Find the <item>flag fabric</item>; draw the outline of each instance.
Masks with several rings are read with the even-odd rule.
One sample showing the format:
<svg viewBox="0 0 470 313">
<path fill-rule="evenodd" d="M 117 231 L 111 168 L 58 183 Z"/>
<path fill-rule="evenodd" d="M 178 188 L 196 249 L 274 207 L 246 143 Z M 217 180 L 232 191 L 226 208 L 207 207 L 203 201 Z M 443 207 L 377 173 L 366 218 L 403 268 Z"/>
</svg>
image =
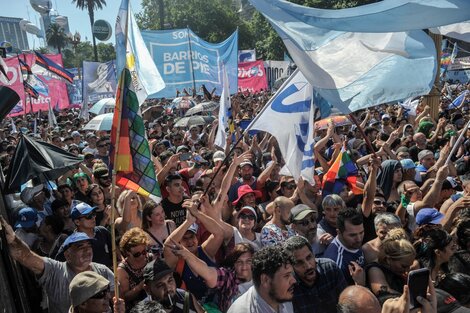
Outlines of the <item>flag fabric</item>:
<svg viewBox="0 0 470 313">
<path fill-rule="evenodd" d="M 349 155 L 343 147 L 342 149 L 332 165 L 328 171 L 325 175 L 323 179 L 322 196 L 324 197 L 330 194 L 340 194 L 343 189 L 343 187 L 347 184 L 352 192 L 356 195 L 361 195 L 363 192 L 363 190 L 357 186 L 357 178 L 358 170 L 356 166 L 351 159 Z"/>
<path fill-rule="evenodd" d="M 16 133 L 18 132 L 17 129 L 16 125 L 13 119 L 11 119 L 11 133 Z"/>
<path fill-rule="evenodd" d="M 313 91 L 310 84 L 306 80 L 302 73 L 297 69 L 284 83 L 272 98 L 268 102 L 263 110 L 246 129 L 261 130 L 269 133 L 275 137 L 278 143 L 287 167 L 296 180 L 301 177 L 313 185 L 315 184 L 314 177 L 313 143 L 313 128 L 314 110 L 312 102 Z"/>
<path fill-rule="evenodd" d="M 58 124 L 54 113 L 50 102 L 48 102 L 48 120 L 49 126 L 54 127 L 56 127 Z"/>
<path fill-rule="evenodd" d="M 135 91 L 139 101 L 139 105 L 143 103 L 147 96 L 156 93 L 166 87 L 162 78 L 146 46 L 130 8 L 129 0 L 122 0 L 117 20 L 115 34 L 116 32 L 116 55 L 117 77 L 120 77 L 121 71 L 125 68 L 126 62 L 130 62 L 135 70 L 139 75 L 134 77 Z M 126 57 L 132 59 L 126 60 Z M 126 28 L 128 36 L 126 36 Z"/>
<path fill-rule="evenodd" d="M 0 55 L 0 73 L 4 75 L 2 76 L 6 76 L 5 77 L 8 82 L 9 80 L 7 73 L 8 67 L 2 57 Z"/>
<path fill-rule="evenodd" d="M 470 91 L 466 90 L 461 93 L 453 100 L 451 104 L 449 104 L 447 109 L 449 110 L 458 108 L 459 107 L 463 104 L 469 92 Z"/>
<path fill-rule="evenodd" d="M 34 87 L 27 82 L 28 81 L 23 81 L 24 91 L 25 89 L 26 94 L 27 94 L 35 99 L 37 99 L 39 98 L 39 94 Z"/>
<path fill-rule="evenodd" d="M 79 116 L 79 118 L 83 119 L 85 121 L 89 121 L 89 111 L 88 104 L 85 98 L 83 98 L 83 100 L 80 111 Z"/>
<path fill-rule="evenodd" d="M 467 42 L 470 42 L 470 21 L 465 21 L 467 22 L 462 22 L 448 25 L 442 26 L 435 28 L 430 28 L 429 30 L 434 33 L 460 40 Z"/>
<path fill-rule="evenodd" d="M 35 75 L 32 71 L 31 67 L 24 61 L 19 58 L 18 59 L 19 63 L 21 72 L 23 77 L 23 81 L 27 81 L 26 82 L 28 86 L 24 88 L 30 88 L 34 89 L 35 93 L 40 94 L 47 97 L 49 94 L 49 90 L 47 82 L 44 81 L 39 75 Z M 27 93 L 31 95 L 29 92 Z"/>
<path fill-rule="evenodd" d="M 144 84 L 142 62 L 138 55 L 148 52 L 146 46 L 139 46 L 138 54 L 132 45 L 136 43 L 140 34 L 131 12 L 128 0 L 123 0 L 120 9 L 116 25 L 116 37 L 118 56 L 118 60 L 125 61 L 124 66 L 120 73 L 116 98 L 116 105 L 113 118 L 113 127 L 111 131 L 111 166 L 116 175 L 117 184 L 123 188 L 130 189 L 142 195 L 151 197 L 156 201 L 161 201 L 161 195 L 146 135 L 140 108 L 140 105 L 150 92 L 157 92 L 165 86 L 162 80 L 159 87 L 151 90 L 146 88 L 156 88 L 151 82 Z M 147 70 L 151 71 L 152 66 L 147 64 Z"/>
<path fill-rule="evenodd" d="M 419 103 L 419 99 L 413 100 L 415 98 L 411 97 L 401 102 L 403 103 L 399 103 L 404 109 L 406 113 L 412 116 L 416 116 L 417 115 L 416 110 Z"/>
<path fill-rule="evenodd" d="M 371 106 L 429 93 L 433 85 L 436 69 L 436 53 L 433 41 L 422 29 L 406 32 L 372 33 L 359 33 L 329 30 L 314 26 L 316 15 L 308 16 L 308 12 L 319 13 L 309 8 L 278 0 L 250 0 L 257 10 L 265 16 L 281 37 L 290 55 L 312 86 L 325 100 L 344 114 Z M 377 4 L 354 8 L 359 10 Z M 371 31 L 376 31 L 375 26 L 380 27 L 378 24 L 370 27 Z"/>
<path fill-rule="evenodd" d="M 225 66 L 223 66 L 223 88 L 222 93 L 220 97 L 220 103 L 218 121 L 218 127 L 216 136 L 214 144 L 224 149 L 226 145 L 226 129 L 228 128 L 230 133 L 232 133 L 234 129 L 233 122 L 233 118 L 231 112 L 230 89 L 228 77 Z"/>
<path fill-rule="evenodd" d="M 50 59 L 44 55 L 36 51 L 35 52 L 36 57 L 35 60 L 35 64 L 45 69 L 51 73 L 54 74 L 53 78 L 60 79 L 62 79 L 67 82 L 72 84 L 74 75 L 61 66 Z"/>
</svg>

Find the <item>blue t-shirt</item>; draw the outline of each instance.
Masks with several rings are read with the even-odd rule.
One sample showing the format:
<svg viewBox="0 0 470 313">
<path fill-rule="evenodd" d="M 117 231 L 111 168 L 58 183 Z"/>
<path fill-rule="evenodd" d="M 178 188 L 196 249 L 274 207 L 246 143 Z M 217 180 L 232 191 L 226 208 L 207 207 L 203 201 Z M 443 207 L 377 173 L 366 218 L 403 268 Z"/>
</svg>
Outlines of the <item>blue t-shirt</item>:
<svg viewBox="0 0 470 313">
<path fill-rule="evenodd" d="M 345 247 L 340 241 L 337 236 L 327 248 L 323 255 L 324 258 L 328 258 L 334 261 L 342 271 L 349 285 L 353 285 L 354 282 L 349 272 L 348 266 L 351 261 L 355 261 L 359 265 L 364 268 L 365 262 L 364 255 L 362 249 L 351 250 Z"/>
</svg>

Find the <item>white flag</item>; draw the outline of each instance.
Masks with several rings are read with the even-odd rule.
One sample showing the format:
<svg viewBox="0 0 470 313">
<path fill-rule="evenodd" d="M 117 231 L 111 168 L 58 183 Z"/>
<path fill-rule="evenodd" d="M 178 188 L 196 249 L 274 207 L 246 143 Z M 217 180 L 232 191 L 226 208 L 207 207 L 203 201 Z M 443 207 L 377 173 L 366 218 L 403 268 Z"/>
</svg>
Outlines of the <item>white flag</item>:
<svg viewBox="0 0 470 313">
<path fill-rule="evenodd" d="M 312 99 L 313 91 L 312 87 L 302 73 L 297 69 L 289 78 L 273 97 L 268 102 L 265 109 L 259 116 L 248 128 L 258 130 L 265 131 L 271 134 L 276 138 L 287 167 L 297 181 L 301 177 L 314 186 L 313 131 L 314 112 Z"/>
<path fill-rule="evenodd" d="M 50 126 L 55 127 L 58 125 L 55 115 L 51 106 L 50 102 L 48 102 L 48 122 Z"/>
<path fill-rule="evenodd" d="M 230 93 L 228 76 L 224 65 L 223 68 L 223 88 L 222 93 L 220 99 L 219 118 L 218 128 L 214 144 L 225 150 L 226 140 L 227 135 L 225 130 L 229 125 L 229 119 L 232 119 L 231 110 Z"/>
</svg>

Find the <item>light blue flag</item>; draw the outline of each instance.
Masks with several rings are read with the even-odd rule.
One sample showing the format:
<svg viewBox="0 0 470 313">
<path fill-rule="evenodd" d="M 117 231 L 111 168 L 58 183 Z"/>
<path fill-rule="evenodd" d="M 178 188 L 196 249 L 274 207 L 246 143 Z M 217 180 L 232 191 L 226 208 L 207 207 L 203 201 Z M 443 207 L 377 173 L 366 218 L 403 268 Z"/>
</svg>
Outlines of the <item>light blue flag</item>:
<svg viewBox="0 0 470 313">
<path fill-rule="evenodd" d="M 249 125 L 245 131 L 251 129 L 265 131 L 274 136 L 279 144 L 279 148 L 289 170 L 293 177 L 297 180 L 302 176 L 305 180 L 314 186 L 313 133 L 313 129 L 314 125 L 313 120 L 314 110 L 312 102 L 313 89 L 301 72 L 297 69 L 288 79 L 268 102 L 265 106 L 262 112 L 258 114 L 257 118 Z"/>
<path fill-rule="evenodd" d="M 266 2 L 281 9 L 287 14 L 296 17 L 301 21 L 305 23 L 319 28 L 339 31 L 376 33 L 397 32 L 426 29 L 470 20 L 470 1 L 466 0 L 386 0 L 367 5 L 352 8 L 337 10 L 332 10 L 311 8 L 293 4 L 287 1 L 277 0 L 267 0 Z M 250 1 L 252 4 L 256 1 Z"/>
<path fill-rule="evenodd" d="M 149 52 L 143 40 L 130 6 L 129 0 L 122 0 L 118 14 L 115 28 L 116 40 L 117 78 L 119 77 L 126 64 L 126 57 L 129 71 L 130 70 L 133 78 L 134 90 L 137 96 L 140 106 L 149 94 L 156 93 L 164 88 L 165 84 L 151 57 Z"/>
<path fill-rule="evenodd" d="M 461 106 L 464 102 L 469 92 L 468 90 L 465 90 L 456 97 L 448 107 L 449 110 L 457 108 Z"/>
<path fill-rule="evenodd" d="M 281 37 L 291 56 L 299 68 L 313 87 L 324 99 L 343 113 L 347 113 L 379 104 L 404 99 L 429 93 L 433 84 L 437 66 L 435 46 L 430 37 L 421 30 L 407 32 L 387 33 L 358 33 L 331 31 L 310 25 L 302 21 L 303 15 L 299 12 L 296 16 L 290 15 L 287 6 L 291 6 L 298 11 L 299 6 L 284 1 L 272 0 L 249 0 L 253 5 L 269 20 Z"/>
<path fill-rule="evenodd" d="M 470 21 L 465 21 L 467 22 L 463 22 L 444 26 L 442 26 L 435 28 L 431 28 L 430 31 L 434 33 L 443 35 L 449 37 L 467 42 L 470 42 Z"/>
</svg>

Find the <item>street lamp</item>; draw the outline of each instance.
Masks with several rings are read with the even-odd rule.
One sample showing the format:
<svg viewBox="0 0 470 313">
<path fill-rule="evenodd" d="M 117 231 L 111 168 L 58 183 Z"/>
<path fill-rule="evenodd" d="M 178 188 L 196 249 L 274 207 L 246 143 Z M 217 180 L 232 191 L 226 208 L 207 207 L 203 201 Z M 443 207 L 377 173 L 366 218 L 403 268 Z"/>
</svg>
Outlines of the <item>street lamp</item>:
<svg viewBox="0 0 470 313">
<path fill-rule="evenodd" d="M 78 60 L 77 50 L 77 47 L 81 40 L 81 36 L 79 32 L 77 31 L 76 30 L 75 34 L 70 36 L 70 41 L 74 49 L 74 53 Z M 77 68 L 78 72 L 78 76 L 80 80 L 81 77 L 80 76 L 80 64 L 78 64 Z"/>
</svg>

